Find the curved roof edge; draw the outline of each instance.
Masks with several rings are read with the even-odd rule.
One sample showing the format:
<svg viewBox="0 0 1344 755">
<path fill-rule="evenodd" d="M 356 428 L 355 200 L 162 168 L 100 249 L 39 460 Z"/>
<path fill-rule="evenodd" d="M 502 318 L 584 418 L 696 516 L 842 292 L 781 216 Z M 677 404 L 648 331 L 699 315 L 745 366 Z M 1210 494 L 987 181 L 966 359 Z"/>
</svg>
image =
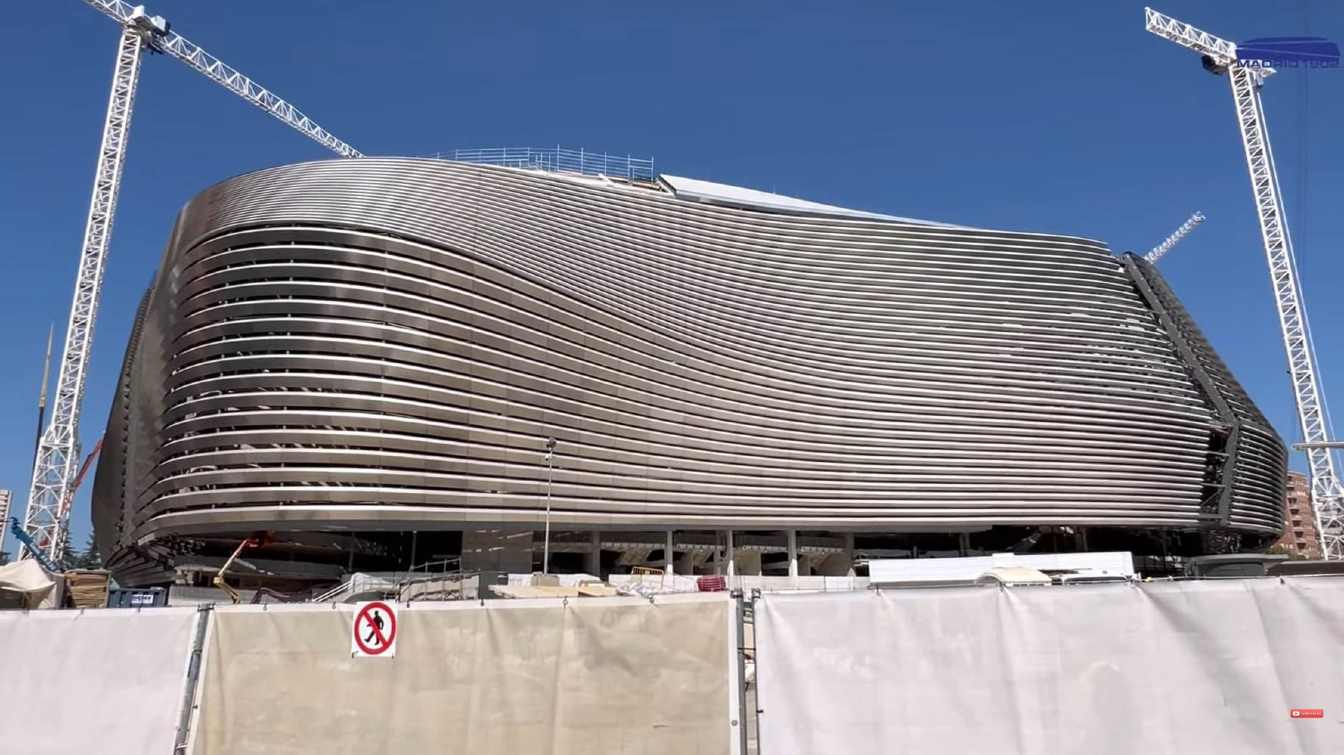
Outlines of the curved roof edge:
<svg viewBox="0 0 1344 755">
<path fill-rule="evenodd" d="M 659 178 L 678 199 L 732 207 L 790 214 L 840 217 L 898 222 L 944 228 L 971 230 L 967 227 L 925 220 L 851 209 L 768 192 L 698 179 L 661 174 Z"/>
</svg>

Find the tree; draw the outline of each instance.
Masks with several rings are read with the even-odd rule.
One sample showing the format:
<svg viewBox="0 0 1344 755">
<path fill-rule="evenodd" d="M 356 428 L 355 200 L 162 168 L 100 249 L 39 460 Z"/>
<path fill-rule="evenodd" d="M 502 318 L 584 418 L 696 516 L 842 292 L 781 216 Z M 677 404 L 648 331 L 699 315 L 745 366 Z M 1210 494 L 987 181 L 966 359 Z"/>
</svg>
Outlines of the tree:
<svg viewBox="0 0 1344 755">
<path fill-rule="evenodd" d="M 99 569 L 102 565 L 101 558 L 97 550 L 93 533 L 89 533 L 84 549 L 79 552 L 73 552 L 67 540 L 62 555 L 62 562 L 67 569 Z"/>
<path fill-rule="evenodd" d="M 89 569 L 98 569 L 102 568 L 102 564 L 101 557 L 97 549 L 94 535 L 92 530 L 88 536 L 84 550 L 79 557 L 81 564 L 80 568 Z"/>
<path fill-rule="evenodd" d="M 78 564 L 78 559 L 71 548 L 67 537 L 63 545 L 56 561 L 57 566 L 65 569 L 76 568 L 80 568 Z"/>
</svg>

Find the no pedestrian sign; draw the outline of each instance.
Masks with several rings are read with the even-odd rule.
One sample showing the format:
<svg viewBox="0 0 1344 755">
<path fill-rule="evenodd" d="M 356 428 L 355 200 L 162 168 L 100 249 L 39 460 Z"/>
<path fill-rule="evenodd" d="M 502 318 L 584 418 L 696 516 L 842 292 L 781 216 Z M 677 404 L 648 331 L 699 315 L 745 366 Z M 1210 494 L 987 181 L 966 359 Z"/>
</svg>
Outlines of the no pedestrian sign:
<svg viewBox="0 0 1344 755">
<path fill-rule="evenodd" d="M 395 656 L 398 627 L 396 612 L 391 604 L 381 601 L 358 604 L 352 625 L 351 646 L 352 657 L 375 657 L 390 658 Z"/>
</svg>

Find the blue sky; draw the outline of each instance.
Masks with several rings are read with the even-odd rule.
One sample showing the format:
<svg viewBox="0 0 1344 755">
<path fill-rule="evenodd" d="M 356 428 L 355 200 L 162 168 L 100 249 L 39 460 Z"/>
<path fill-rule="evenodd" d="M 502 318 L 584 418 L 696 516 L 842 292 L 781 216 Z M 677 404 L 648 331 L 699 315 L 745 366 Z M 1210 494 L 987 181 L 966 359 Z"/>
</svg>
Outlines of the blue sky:
<svg viewBox="0 0 1344 755">
<path fill-rule="evenodd" d="M 745 2 L 609 3 L 283 2 L 207 3 L 161 0 L 148 6 L 183 34 L 299 106 L 329 130 L 368 154 L 424 154 L 456 147 L 561 145 L 651 157 L 662 171 L 755 187 L 843 205 L 972 225 L 1076 234 L 1106 240 L 1116 251 L 1149 249 L 1198 208 L 1210 218 L 1161 267 L 1216 346 L 1288 442 L 1299 438 L 1283 351 L 1227 83 L 1202 71 L 1195 57 L 1143 31 L 1141 3 Z M 26 499 L 42 353 L 49 322 L 65 323 L 115 49 L 116 25 L 79 1 L 45 2 L 42 12 L 6 15 L 7 113 L 0 121 L 0 218 L 8 270 L 0 278 L 0 332 L 7 369 L 0 374 L 0 484 Z M 270 165 L 327 157 L 319 147 L 171 59 L 156 57 L 145 62 L 84 406 L 82 436 L 88 449 L 101 434 L 136 303 L 151 276 L 177 211 L 194 194 L 223 178 Z M 1327 394 L 1344 396 L 1344 299 L 1332 293 L 1344 274 L 1344 129 L 1344 70 L 1287 71 L 1271 79 L 1265 98 Z M 1167 0 L 1159 9 L 1231 39 L 1310 33 L 1344 42 L 1344 4 Z M 86 487 L 73 512 L 74 543 L 82 546 L 90 527 Z"/>
</svg>

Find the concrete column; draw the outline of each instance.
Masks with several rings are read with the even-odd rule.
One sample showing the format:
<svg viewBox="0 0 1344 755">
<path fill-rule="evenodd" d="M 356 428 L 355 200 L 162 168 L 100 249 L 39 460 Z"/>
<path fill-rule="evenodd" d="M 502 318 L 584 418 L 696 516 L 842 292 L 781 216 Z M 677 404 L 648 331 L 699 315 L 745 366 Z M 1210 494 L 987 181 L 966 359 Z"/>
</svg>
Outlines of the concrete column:
<svg viewBox="0 0 1344 755">
<path fill-rule="evenodd" d="M 847 575 L 851 577 L 855 576 L 855 568 L 854 564 L 855 556 L 855 535 L 852 533 L 844 533 L 844 540 L 845 558 L 847 562 Z"/>
<path fill-rule="evenodd" d="M 762 555 L 761 551 L 744 548 L 742 552 L 737 556 L 737 560 L 741 562 L 735 565 L 739 575 L 747 576 L 745 575 L 759 576 L 763 574 Z"/>
<path fill-rule="evenodd" d="M 787 531 L 787 545 L 788 567 L 788 573 L 790 577 L 795 578 L 799 576 L 799 562 L 797 544 L 797 531 L 792 529 Z"/>
<path fill-rule="evenodd" d="M 674 554 L 673 531 L 669 530 L 666 534 L 665 547 L 665 573 L 668 575 L 674 575 Z"/>
<path fill-rule="evenodd" d="M 729 529 L 726 534 L 727 576 L 736 576 L 735 551 L 733 535 L 733 531 Z"/>
<path fill-rule="evenodd" d="M 598 531 L 591 531 L 591 543 L 587 561 L 586 570 L 591 575 L 601 578 L 601 533 Z"/>
<path fill-rule="evenodd" d="M 677 556 L 674 561 L 674 570 L 676 574 L 689 576 L 695 574 L 699 568 L 709 560 L 710 554 L 702 550 L 688 549 Z"/>
</svg>

